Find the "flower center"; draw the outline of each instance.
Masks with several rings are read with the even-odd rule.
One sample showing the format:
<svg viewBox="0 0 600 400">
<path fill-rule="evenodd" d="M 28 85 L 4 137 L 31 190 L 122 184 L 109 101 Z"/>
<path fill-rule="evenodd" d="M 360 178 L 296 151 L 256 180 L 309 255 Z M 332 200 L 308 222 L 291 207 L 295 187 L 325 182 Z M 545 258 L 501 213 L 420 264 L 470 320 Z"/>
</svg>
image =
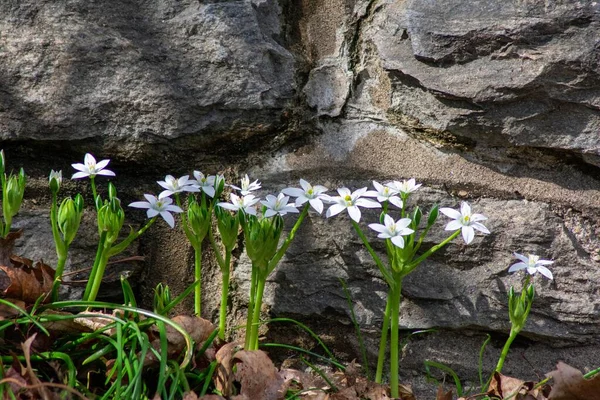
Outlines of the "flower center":
<svg viewBox="0 0 600 400">
<path fill-rule="evenodd" d="M 349 206 L 352 206 L 353 202 L 352 204 L 352 197 L 350 195 L 346 195 L 344 198 L 345 203 Z"/>
</svg>

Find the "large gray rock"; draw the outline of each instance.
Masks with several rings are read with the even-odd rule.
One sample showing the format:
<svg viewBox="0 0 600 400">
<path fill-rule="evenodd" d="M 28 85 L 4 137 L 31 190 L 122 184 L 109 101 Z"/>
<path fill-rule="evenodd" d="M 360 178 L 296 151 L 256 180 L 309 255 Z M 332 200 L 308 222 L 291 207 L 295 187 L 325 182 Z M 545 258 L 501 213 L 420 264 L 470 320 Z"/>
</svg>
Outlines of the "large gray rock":
<svg viewBox="0 0 600 400">
<path fill-rule="evenodd" d="M 3 89 L 0 101 L 0 134 L 2 139 L 22 140 L 33 139 L 48 141 L 93 139 L 121 152 L 138 148 L 143 144 L 160 143 L 183 137 L 194 143 L 217 141 L 219 133 L 242 131 L 247 135 L 269 131 L 279 123 L 278 116 L 294 94 L 294 61 L 291 53 L 278 43 L 281 36 L 278 5 L 272 1 L 233 1 L 204 3 L 195 1 L 123 1 L 116 5 L 100 1 L 9 2 L 0 4 L 0 65 L 0 84 Z M 126 149 L 115 146 L 115 142 L 131 143 Z"/>
<path fill-rule="evenodd" d="M 484 364 L 491 369 L 509 329 L 505 293 L 510 284 L 519 287 L 519 277 L 506 274 L 514 252 L 532 252 L 554 260 L 555 282 L 540 281 L 531 319 L 506 366 L 506 372 L 535 380 L 521 354 L 545 373 L 560 357 L 582 369 L 598 367 L 592 353 L 598 337 L 597 271 L 600 264 L 600 184 L 597 178 L 600 118 L 599 24 L 600 4 L 586 1 L 435 1 L 350 0 L 124 1 L 26 1 L 0 3 L 0 136 L 13 166 L 23 165 L 32 177 L 21 224 L 29 229 L 20 249 L 21 255 L 53 261 L 46 216 L 39 208 L 47 205 L 46 175 L 52 167 L 66 169 L 92 149 L 99 158 L 111 158 L 124 205 L 160 188 L 153 182 L 171 174 L 224 171 L 230 181 L 247 172 L 264 182 L 263 195 L 297 183 L 298 177 L 333 188 L 347 186 L 353 189 L 378 181 L 414 177 L 426 186 L 413 199 L 427 208 L 435 202 L 455 208 L 464 199 L 490 218 L 486 222 L 492 233 L 465 247 L 459 239 L 425 263 L 404 281 L 401 324 L 404 331 L 436 327 L 439 333 L 411 341 L 404 353 L 403 377 L 414 382 L 425 399 L 433 396 L 434 387 L 421 385 L 423 358 L 446 362 L 466 378 L 477 381 L 474 357 L 487 332 L 495 336 Z M 325 335 L 342 357 L 356 358 L 358 346 L 338 277 L 346 279 L 372 358 L 375 354 L 387 287 L 344 215 L 329 220 L 312 213 L 266 288 L 264 312 L 297 317 Z M 179 292 L 192 282 L 192 253 L 182 232 L 157 223 L 133 250 L 147 256 L 139 287 L 142 302 L 150 306 L 154 284 L 163 281 Z M 241 248 L 235 256 L 231 305 L 232 325 L 244 321 L 250 265 Z M 220 275 L 208 251 L 204 259 L 204 316 L 217 316 Z M 86 233 L 74 247 L 72 267 L 81 268 L 93 260 L 95 229 L 92 215 L 87 217 Z M 442 217 L 426 246 L 444 238 Z M 134 226 L 143 222 L 143 212 L 127 212 Z M 88 188 L 82 183 L 66 188 L 69 194 Z M 365 213 L 365 222 L 375 221 L 377 213 Z"/>
</svg>

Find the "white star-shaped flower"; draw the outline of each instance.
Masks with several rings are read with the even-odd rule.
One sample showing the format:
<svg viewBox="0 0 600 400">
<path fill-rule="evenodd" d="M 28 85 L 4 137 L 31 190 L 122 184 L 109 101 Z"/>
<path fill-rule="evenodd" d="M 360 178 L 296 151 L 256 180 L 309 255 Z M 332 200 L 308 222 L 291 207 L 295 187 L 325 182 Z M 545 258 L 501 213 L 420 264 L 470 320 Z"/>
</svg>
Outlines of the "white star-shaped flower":
<svg viewBox="0 0 600 400">
<path fill-rule="evenodd" d="M 381 203 L 382 202 L 388 201 L 392 204 L 401 209 L 403 206 L 403 201 L 396 195 L 400 192 L 391 184 L 383 185 L 376 181 L 373 181 L 373 184 L 376 191 L 369 191 L 365 193 L 365 196 L 370 197 L 376 197 L 377 201 Z"/>
<path fill-rule="evenodd" d="M 193 174 L 199 188 L 205 193 L 212 198 L 215 194 L 215 181 L 216 177 L 209 175 L 205 176 L 202 172 L 198 171 L 194 171 Z"/>
<path fill-rule="evenodd" d="M 546 266 L 554 263 L 553 261 L 540 259 L 537 255 L 528 254 L 528 256 L 523 255 L 515 252 L 513 256 L 521 261 L 516 263 L 509 268 L 508 272 L 510 273 L 525 269 L 531 276 L 538 272 L 547 278 L 551 280 L 553 279 L 553 274 Z"/>
<path fill-rule="evenodd" d="M 233 211 L 237 211 L 242 210 L 247 214 L 256 215 L 256 208 L 253 206 L 260 201 L 260 198 L 255 198 L 255 195 L 238 196 L 232 192 L 230 195 L 230 202 L 221 202 L 216 205 L 226 209 Z"/>
<path fill-rule="evenodd" d="M 296 198 L 295 203 L 296 207 L 300 207 L 307 202 L 319 213 L 322 213 L 323 209 L 323 200 L 327 201 L 330 197 L 324 194 L 330 189 L 320 185 L 311 186 L 311 184 L 303 179 L 300 179 L 300 185 L 303 189 L 297 188 L 286 188 L 282 190 L 282 193 Z"/>
<path fill-rule="evenodd" d="M 97 163 L 95 159 L 90 153 L 86 153 L 84 157 L 84 164 L 78 163 L 72 164 L 72 167 L 78 171 L 80 171 L 72 175 L 71 179 L 76 179 L 88 177 L 93 178 L 97 175 L 110 176 L 115 176 L 115 173 L 109 170 L 105 169 L 110 161 L 109 159 L 102 160 Z"/>
<path fill-rule="evenodd" d="M 177 179 L 171 175 L 167 175 L 164 181 L 157 181 L 158 184 L 165 189 L 165 190 L 160 193 L 158 197 L 160 199 L 170 196 L 173 194 L 183 192 L 185 191 L 190 192 L 198 192 L 200 191 L 195 180 L 190 180 L 189 175 L 185 175 Z"/>
<path fill-rule="evenodd" d="M 180 213 L 184 211 L 176 205 L 172 205 L 172 198 L 167 197 L 159 199 L 153 195 L 147 194 L 143 194 L 147 201 L 146 202 L 140 201 L 129 204 L 130 207 L 139 208 L 147 208 L 147 217 L 152 218 L 160 214 L 170 227 L 173 228 L 175 223 L 174 218 L 170 213 L 171 212 Z"/>
<path fill-rule="evenodd" d="M 268 208 L 263 215 L 267 218 L 278 214 L 282 216 L 288 213 L 299 213 L 298 209 L 293 205 L 288 203 L 289 197 L 282 193 L 281 193 L 276 197 L 272 195 L 267 195 L 265 201 L 261 201 L 262 204 Z"/>
<path fill-rule="evenodd" d="M 441 208 L 440 212 L 453 219 L 446 225 L 445 230 L 452 231 L 460 229 L 464 240 L 466 244 L 470 244 L 474 237 L 474 229 L 486 234 L 490 233 L 488 229 L 482 224 L 479 221 L 487 220 L 487 218 L 481 214 L 472 214 L 470 205 L 466 202 L 462 202 L 460 212 L 451 208 Z"/>
<path fill-rule="evenodd" d="M 348 213 L 353 220 L 358 223 L 361 217 L 361 212 L 359 207 L 372 208 L 381 208 L 381 205 L 377 202 L 368 199 L 362 198 L 367 191 L 366 187 L 357 190 L 352 192 L 347 188 L 344 187 L 337 189 L 340 196 L 327 196 L 329 197 L 328 201 L 335 204 L 330 206 L 326 213 L 327 218 L 334 216 L 347 209 Z"/>
<path fill-rule="evenodd" d="M 239 191 L 242 196 L 245 196 L 249 194 L 253 191 L 257 190 L 261 188 L 261 183 L 257 180 L 250 182 L 250 179 L 247 174 L 246 174 L 244 178 L 241 179 L 241 187 L 240 187 L 233 185 L 229 185 L 233 188 Z"/>
<path fill-rule="evenodd" d="M 402 237 L 414 233 L 414 230 L 407 227 L 412 223 L 412 220 L 408 218 L 403 218 L 395 222 L 391 215 L 385 214 L 384 220 L 384 224 L 376 224 L 378 223 L 369 224 L 369 227 L 379 233 L 377 238 L 390 239 L 395 246 L 400 248 L 404 248 L 404 238 Z"/>
</svg>

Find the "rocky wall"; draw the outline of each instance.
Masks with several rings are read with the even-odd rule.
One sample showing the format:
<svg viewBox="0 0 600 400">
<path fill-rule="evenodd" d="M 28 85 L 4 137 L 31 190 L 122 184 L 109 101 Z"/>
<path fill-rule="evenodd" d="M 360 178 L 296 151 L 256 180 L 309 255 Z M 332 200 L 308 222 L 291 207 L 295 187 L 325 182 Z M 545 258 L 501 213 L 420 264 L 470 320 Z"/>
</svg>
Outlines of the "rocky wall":
<svg viewBox="0 0 600 400">
<path fill-rule="evenodd" d="M 33 231 L 22 244 L 23 252 L 54 261 L 43 210 L 48 203 L 46 177 L 50 168 L 67 170 L 88 151 L 110 161 L 118 175 L 115 182 L 125 203 L 159 189 L 154 183 L 168 173 L 183 174 L 195 169 L 210 173 L 224 171 L 230 179 L 246 172 L 263 181 L 263 195 L 297 183 L 299 177 L 334 189 L 342 185 L 357 188 L 379 181 L 414 177 L 426 187 L 413 198 L 426 208 L 434 203 L 455 208 L 462 199 L 487 216 L 491 235 L 479 235 L 469 247 L 456 240 L 407 278 L 403 289 L 402 332 L 435 327 L 438 332 L 412 340 L 404 351 L 402 374 L 425 397 L 433 390 L 423 384 L 423 359 L 445 362 L 467 379 L 475 380 L 478 350 L 488 332 L 494 337 L 484 363 L 492 369 L 509 327 L 505 291 L 519 279 L 506 273 L 513 251 L 535 253 L 554 260 L 554 281 L 541 283 L 529 322 L 506 363 L 504 372 L 531 379 L 552 369 L 559 358 L 585 370 L 597 367 L 599 334 L 600 188 L 598 177 L 600 138 L 600 2 L 563 0 L 444 0 L 249 0 L 227 1 L 123 0 L 117 5 L 105 0 L 2 1 L 0 5 L 0 137 L 11 166 L 23 165 L 31 177 L 21 224 Z M 339 277 L 346 279 L 359 321 L 374 356 L 386 286 L 343 215 L 329 220 L 311 214 L 282 263 L 268 281 L 264 313 L 301 319 L 324 335 L 343 358 L 357 357 L 357 347 Z M 121 267 L 138 275 L 143 300 L 149 302 L 149 289 L 162 280 L 179 290 L 191 282 L 192 256 L 182 234 L 156 225 L 133 252 L 147 256 L 143 265 Z M 237 257 L 232 284 L 232 321 L 243 319 L 249 266 L 242 252 Z M 205 255 L 205 316 L 217 315 L 219 272 Z M 93 221 L 89 218 L 90 233 L 77 246 L 70 268 L 84 268 L 93 254 Z M 269 336 L 294 340 L 294 330 L 273 329 Z M 67 184 L 66 193 L 87 189 L 82 181 Z M 426 247 L 443 237 L 441 221 Z M 140 223 L 143 217 L 131 211 L 131 223 Z M 375 220 L 374 213 L 365 213 L 365 220 Z"/>
</svg>

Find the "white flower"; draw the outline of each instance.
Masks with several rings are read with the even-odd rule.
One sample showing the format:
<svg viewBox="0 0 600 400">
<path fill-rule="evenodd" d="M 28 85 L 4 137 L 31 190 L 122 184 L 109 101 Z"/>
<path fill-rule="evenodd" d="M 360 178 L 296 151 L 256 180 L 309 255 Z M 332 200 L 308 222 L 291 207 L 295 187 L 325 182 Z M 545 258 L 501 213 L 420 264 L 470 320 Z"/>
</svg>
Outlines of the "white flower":
<svg viewBox="0 0 600 400">
<path fill-rule="evenodd" d="M 347 188 L 343 187 L 343 188 L 336 189 L 341 196 L 329 197 L 328 201 L 334 203 L 326 212 L 326 217 L 328 218 L 338 214 L 344 210 L 347 209 L 350 216 L 354 221 L 358 223 L 361 217 L 361 210 L 357 207 L 376 208 L 381 208 L 380 204 L 372 200 L 361 198 L 367 191 L 366 187 L 357 190 L 352 192 Z"/>
<path fill-rule="evenodd" d="M 247 195 L 240 197 L 231 192 L 230 197 L 231 202 L 221 202 L 216 205 L 226 209 L 234 211 L 238 211 L 241 209 L 248 214 L 256 215 L 256 210 L 253 206 L 260 201 L 260 198 L 256 198 L 252 195 Z"/>
<path fill-rule="evenodd" d="M 365 193 L 365 196 L 370 197 L 376 197 L 378 202 L 383 202 L 388 201 L 392 204 L 399 208 L 403 208 L 403 203 L 401 199 L 396 195 L 400 192 L 391 184 L 383 185 L 376 181 L 373 181 L 373 184 L 376 190 L 377 191 L 369 191 Z"/>
<path fill-rule="evenodd" d="M 446 225 L 445 230 L 456 231 L 454 230 L 462 229 L 462 235 L 466 244 L 470 244 L 474 237 L 474 228 L 486 234 L 490 233 L 488 229 L 478 221 L 488 220 L 486 219 L 488 218 L 480 214 L 471 214 L 471 208 L 467 202 L 462 202 L 460 212 L 451 208 L 441 208 L 440 212 L 453 219 L 455 219 Z"/>
<path fill-rule="evenodd" d="M 130 207 L 139 208 L 147 208 L 147 217 L 152 218 L 160 214 L 170 227 L 173 228 L 175 223 L 174 218 L 170 213 L 171 212 L 180 213 L 184 211 L 176 205 L 172 205 L 172 199 L 168 197 L 160 199 L 158 199 L 154 196 L 149 194 L 144 194 L 144 197 L 149 201 L 145 202 L 141 201 L 129 204 Z"/>
<path fill-rule="evenodd" d="M 330 189 L 320 185 L 313 186 L 303 179 L 300 179 L 300 184 L 303 189 L 295 188 L 286 188 L 282 190 L 282 193 L 289 196 L 296 197 L 295 203 L 296 207 L 299 207 L 308 201 L 313 208 L 319 213 L 322 213 L 323 209 L 323 200 L 327 201 L 330 197 L 323 194 Z"/>
<path fill-rule="evenodd" d="M 402 193 L 403 197 L 415 191 L 423 185 L 421 184 L 416 184 L 416 182 L 414 178 L 408 179 L 410 180 L 396 181 L 392 182 L 389 186 L 401 193 Z"/>
<path fill-rule="evenodd" d="M 414 230 L 408 228 L 412 221 L 408 218 L 403 218 L 395 222 L 390 215 L 386 214 L 384 218 L 384 225 L 375 223 L 369 225 L 370 228 L 378 232 L 378 238 L 391 239 L 391 242 L 396 246 L 400 248 L 404 248 L 404 239 L 402 236 L 408 235 L 414 233 Z"/>
<path fill-rule="evenodd" d="M 108 164 L 111 160 L 106 159 L 99 162 L 96 162 L 95 158 L 90 153 L 86 153 L 84 157 L 84 164 L 78 163 L 72 164 L 72 167 L 81 172 L 76 172 L 70 179 L 76 179 L 88 177 L 93 178 L 97 175 L 111 176 L 115 176 L 115 173 L 109 170 L 104 169 Z"/>
<path fill-rule="evenodd" d="M 250 194 L 251 191 L 254 191 L 260 189 L 261 185 L 261 183 L 257 180 L 251 183 L 249 178 L 247 174 L 246 174 L 244 178 L 241 179 L 241 187 L 238 187 L 234 185 L 229 185 L 233 188 L 239 191 L 242 196 L 246 196 L 246 195 Z"/>
<path fill-rule="evenodd" d="M 198 192 L 201 190 L 196 186 L 197 182 L 189 179 L 189 175 L 185 175 L 177 179 L 171 175 L 167 175 L 164 181 L 157 181 L 158 184 L 166 190 L 160 193 L 158 197 L 160 200 L 173 194 L 185 191 L 190 192 Z"/>
<path fill-rule="evenodd" d="M 508 272 L 510 273 L 524 269 L 526 269 L 528 274 L 533 275 L 537 272 L 541 273 L 542 275 L 551 280 L 553 279 L 553 275 L 549 269 L 545 267 L 545 265 L 550 265 L 555 262 L 541 259 L 536 255 L 528 254 L 528 256 L 523 255 L 515 252 L 514 254 L 515 258 L 519 259 L 521 261 L 514 264 L 509 268 Z"/>
<path fill-rule="evenodd" d="M 215 181 L 216 177 L 208 175 L 206 177 L 201 171 L 194 171 L 193 173 L 195 180 L 196 178 L 197 185 L 202 191 L 212 198 L 215 194 Z"/>
<path fill-rule="evenodd" d="M 266 195 L 266 201 L 261 201 L 262 204 L 268 208 L 265 212 L 264 217 L 270 217 L 278 214 L 282 216 L 288 213 L 299 213 L 298 209 L 294 205 L 288 204 L 289 196 L 285 196 L 282 192 L 277 197 L 270 195 Z"/>
</svg>

